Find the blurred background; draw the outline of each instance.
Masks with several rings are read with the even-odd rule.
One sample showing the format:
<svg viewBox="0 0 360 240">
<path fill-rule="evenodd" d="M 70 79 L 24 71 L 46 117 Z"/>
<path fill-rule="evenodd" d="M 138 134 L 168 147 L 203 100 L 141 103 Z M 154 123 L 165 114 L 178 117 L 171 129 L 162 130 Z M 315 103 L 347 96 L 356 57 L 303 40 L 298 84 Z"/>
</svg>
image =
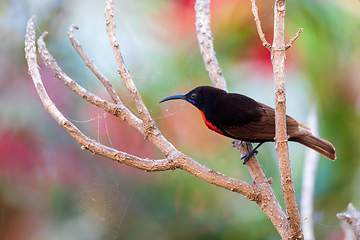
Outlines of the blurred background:
<svg viewBox="0 0 360 240">
<path fill-rule="evenodd" d="M 26 21 L 35 14 L 37 36 L 48 30 L 49 34 L 45 40 L 50 52 L 68 75 L 88 90 L 110 100 L 102 86 L 73 49 L 67 36 L 68 26 L 76 23 L 80 28 L 75 34 L 89 56 L 112 82 L 124 102 L 136 113 L 135 109 L 118 73 L 105 28 L 104 1 L 54 0 L 2 0 L 0 17 L 0 239 L 280 239 L 275 229 L 256 203 L 246 200 L 243 196 L 211 185 L 183 171 L 148 173 L 119 164 L 82 150 L 79 144 L 49 116 L 43 107 L 28 74 L 24 54 L 24 41 Z M 360 71 L 360 1 L 293 0 L 287 2 L 286 19 L 286 37 L 287 41 L 302 27 L 304 32 L 287 53 L 286 72 L 287 113 L 306 124 L 311 106 L 317 109 L 320 136 L 332 142 L 337 151 L 337 160 L 332 162 L 321 156 L 316 179 L 314 207 L 315 233 L 317 239 L 343 239 L 342 223 L 334 215 L 345 210 L 350 201 L 360 211 L 360 83 L 359 79 Z M 114 12 L 120 46 L 126 63 L 139 90 L 153 117 L 164 134 L 177 148 L 200 163 L 232 177 L 251 182 L 247 168 L 242 165 L 239 152 L 231 146 L 231 140 L 208 130 L 196 109 L 185 102 L 177 101 L 159 105 L 158 101 L 169 95 L 184 93 L 199 85 L 211 85 L 199 52 L 194 23 L 194 0 L 116 0 Z M 261 46 L 251 11 L 251 2 L 247 0 L 213 0 L 211 4 L 211 24 L 217 56 L 230 92 L 241 93 L 274 107 L 274 86 L 269 51 Z M 163 158 L 162 154 L 138 132 L 120 120 L 94 107 L 63 86 L 39 58 L 42 78 L 50 96 L 62 113 L 87 135 L 106 145 L 145 158 Z M 261 147 L 258 157 L 267 177 L 272 177 L 274 190 L 283 206 L 278 166 L 273 142 Z M 301 199 L 301 185 L 305 146 L 290 142 L 290 153 L 297 197 Z M 267 40 L 272 43 L 273 15 L 273 1 L 258 1 L 259 14 Z"/>
</svg>

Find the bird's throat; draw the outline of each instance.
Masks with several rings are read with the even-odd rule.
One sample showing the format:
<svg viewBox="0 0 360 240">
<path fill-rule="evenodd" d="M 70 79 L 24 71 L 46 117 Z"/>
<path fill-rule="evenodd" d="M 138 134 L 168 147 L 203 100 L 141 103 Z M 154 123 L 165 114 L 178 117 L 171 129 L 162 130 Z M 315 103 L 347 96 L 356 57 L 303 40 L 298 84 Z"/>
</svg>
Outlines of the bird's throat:
<svg viewBox="0 0 360 240">
<path fill-rule="evenodd" d="M 210 122 L 207 120 L 203 112 L 200 109 L 200 112 L 202 116 L 204 122 L 208 128 L 222 135 L 224 135 L 222 131 L 215 126 Z"/>
</svg>

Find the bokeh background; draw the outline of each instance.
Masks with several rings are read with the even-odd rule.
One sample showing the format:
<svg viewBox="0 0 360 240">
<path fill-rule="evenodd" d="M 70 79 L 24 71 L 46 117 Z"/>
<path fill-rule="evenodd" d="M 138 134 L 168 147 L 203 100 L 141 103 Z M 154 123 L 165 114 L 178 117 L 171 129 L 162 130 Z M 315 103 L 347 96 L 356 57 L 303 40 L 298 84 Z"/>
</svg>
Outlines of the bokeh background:
<svg viewBox="0 0 360 240">
<path fill-rule="evenodd" d="M 75 34 L 90 57 L 110 79 L 124 102 L 135 112 L 129 96 L 118 74 L 105 29 L 104 1 L 54 0 L 32 0 L 18 1 L 2 0 L 0 14 L 0 239 L 280 239 L 275 228 L 254 202 L 250 202 L 241 195 L 213 186 L 183 171 L 148 173 L 121 165 L 83 150 L 44 110 L 27 71 L 24 55 L 24 41 L 26 22 L 31 16 L 36 15 L 37 36 L 48 30 L 47 44 L 50 51 L 67 74 L 90 91 L 108 99 L 105 89 L 86 67 L 67 39 L 67 29 L 72 23 L 81 27 Z M 287 2 L 286 19 L 286 39 L 291 39 L 301 26 L 305 31 L 287 53 L 286 71 L 287 113 L 305 123 L 312 107 L 316 107 L 318 116 L 320 136 L 332 142 L 337 150 L 337 160 L 333 162 L 321 157 L 317 174 L 314 211 L 316 239 L 343 239 L 342 224 L 334 214 L 344 211 L 350 201 L 360 210 L 360 78 L 360 2 L 352 0 L 331 1 L 293 0 Z M 239 152 L 231 146 L 231 140 L 210 131 L 205 127 L 197 110 L 181 101 L 159 105 L 158 101 L 169 95 L 184 93 L 196 86 L 210 84 L 198 47 L 194 23 L 194 0 L 116 0 L 114 13 L 120 45 L 126 63 L 149 110 L 166 137 L 181 151 L 210 168 L 241 180 L 252 182 L 247 170 L 241 163 Z M 211 6 L 211 24 L 216 52 L 230 91 L 245 94 L 270 106 L 274 105 L 274 88 L 269 52 L 261 46 L 251 11 L 251 2 L 247 0 L 213 0 Z M 162 158 L 162 154 L 140 134 L 120 120 L 92 106 L 62 85 L 39 58 L 42 78 L 50 96 L 61 111 L 87 135 L 107 145 L 141 157 Z M 273 186 L 277 196 L 283 205 L 274 143 L 268 143 L 261 147 L 258 157 L 267 176 L 273 178 Z M 290 142 L 290 153 L 297 196 L 300 201 L 302 173 L 305 147 Z M 261 22 L 268 41 L 272 43 L 273 1 L 257 1 Z"/>
</svg>

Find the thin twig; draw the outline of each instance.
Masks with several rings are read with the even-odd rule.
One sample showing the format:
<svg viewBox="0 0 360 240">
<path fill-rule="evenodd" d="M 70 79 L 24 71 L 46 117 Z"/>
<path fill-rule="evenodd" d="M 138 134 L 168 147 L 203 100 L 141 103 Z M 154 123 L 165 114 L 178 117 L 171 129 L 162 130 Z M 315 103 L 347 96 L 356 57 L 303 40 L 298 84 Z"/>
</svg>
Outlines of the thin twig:
<svg viewBox="0 0 360 240">
<path fill-rule="evenodd" d="M 258 9 L 259 8 L 257 8 L 255 0 L 251 0 L 252 6 L 252 12 L 254 16 L 254 21 L 255 21 L 258 33 L 259 36 L 261 41 L 262 41 L 262 45 L 266 47 L 267 49 L 271 51 L 272 47 L 270 43 L 266 40 L 265 35 L 262 30 L 260 18 L 259 20 Z"/>
<path fill-rule="evenodd" d="M 104 86 L 113 100 L 115 104 L 123 104 L 120 99 L 115 90 L 110 82 L 106 77 L 97 67 L 94 63 L 87 55 L 83 49 L 80 43 L 75 36 L 74 31 L 74 29 L 78 30 L 80 28 L 79 27 L 75 25 L 71 25 L 69 28 L 68 32 L 68 36 L 71 42 L 71 43 L 79 55 L 83 60 L 85 64 L 94 74 L 101 82 Z"/>
<path fill-rule="evenodd" d="M 285 50 L 287 50 L 292 47 L 292 46 L 296 40 L 301 34 L 303 32 L 303 28 L 300 28 L 296 34 L 294 36 L 289 42 L 287 45 L 286 43 Z"/>
<path fill-rule="evenodd" d="M 210 27 L 210 0 L 196 0 L 195 5 L 196 17 L 195 22 L 198 41 L 201 54 L 203 58 L 204 64 L 213 86 L 227 91 L 227 86 L 220 67 L 217 60 L 215 51 L 214 50 L 212 33 Z"/>
</svg>

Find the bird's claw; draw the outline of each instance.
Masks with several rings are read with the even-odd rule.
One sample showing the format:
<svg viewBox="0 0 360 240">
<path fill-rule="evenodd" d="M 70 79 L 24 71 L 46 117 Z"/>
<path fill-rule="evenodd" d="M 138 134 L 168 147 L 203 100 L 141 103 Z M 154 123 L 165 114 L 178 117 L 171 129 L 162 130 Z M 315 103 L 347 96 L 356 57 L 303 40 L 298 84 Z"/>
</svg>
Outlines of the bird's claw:
<svg viewBox="0 0 360 240">
<path fill-rule="evenodd" d="M 258 151 L 256 150 L 254 150 L 247 153 L 247 154 L 240 158 L 243 159 L 243 165 L 244 165 L 246 164 L 249 159 L 250 161 L 250 159 L 253 155 L 258 153 Z"/>
</svg>

